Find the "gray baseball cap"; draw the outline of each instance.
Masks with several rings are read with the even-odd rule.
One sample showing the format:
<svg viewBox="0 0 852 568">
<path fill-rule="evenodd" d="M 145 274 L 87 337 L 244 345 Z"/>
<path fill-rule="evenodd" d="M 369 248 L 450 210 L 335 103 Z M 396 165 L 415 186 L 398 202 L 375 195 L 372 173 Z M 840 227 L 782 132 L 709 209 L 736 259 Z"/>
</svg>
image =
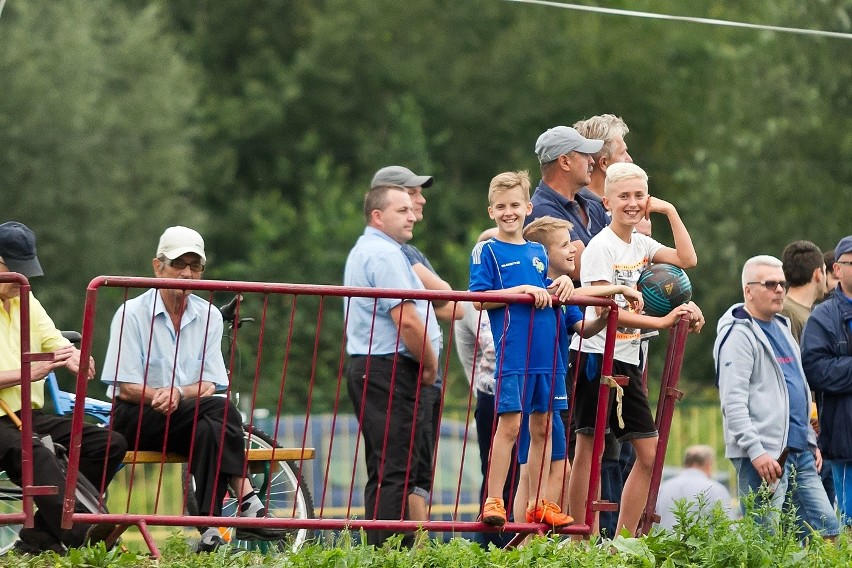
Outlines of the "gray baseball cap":
<svg viewBox="0 0 852 568">
<path fill-rule="evenodd" d="M 399 185 L 405 187 L 418 187 L 427 188 L 433 184 L 434 180 L 432 176 L 425 176 L 417 175 L 409 169 L 402 166 L 388 166 L 382 168 L 376 172 L 372 179 L 370 187 L 372 188 L 381 185 Z"/>
<path fill-rule="evenodd" d="M 574 128 L 565 126 L 557 126 L 547 130 L 538 137 L 535 147 L 535 151 L 541 164 L 552 162 L 560 156 L 574 151 L 585 154 L 593 154 L 601 150 L 605 141 L 588 139 L 583 136 Z"/>
</svg>

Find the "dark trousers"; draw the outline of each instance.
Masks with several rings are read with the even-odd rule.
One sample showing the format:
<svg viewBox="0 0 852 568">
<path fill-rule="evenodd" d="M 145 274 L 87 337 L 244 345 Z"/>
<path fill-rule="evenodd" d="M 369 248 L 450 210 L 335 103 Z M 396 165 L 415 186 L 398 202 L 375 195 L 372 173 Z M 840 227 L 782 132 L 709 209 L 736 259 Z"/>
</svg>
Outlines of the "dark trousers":
<svg viewBox="0 0 852 568">
<path fill-rule="evenodd" d="M 418 362 L 399 356 L 394 363 L 391 357 L 356 357 L 351 358 L 347 371 L 348 392 L 359 420 L 364 442 L 364 455 L 368 477 L 364 492 L 365 519 L 408 520 L 407 496 L 413 490 L 420 459 L 417 447 L 415 401 L 418 394 Z M 367 531 L 368 544 L 380 545 L 395 532 L 389 531 Z M 413 534 L 404 533 L 403 546 L 413 546 Z M 369 360 L 369 378 L 366 372 Z"/>
<path fill-rule="evenodd" d="M 64 468 L 51 450 L 34 439 L 33 444 L 33 479 L 35 485 L 57 486 L 59 491 L 57 495 L 42 495 L 34 497 L 37 510 L 34 519 L 34 528 L 21 530 L 20 537 L 23 542 L 41 550 L 56 549 L 61 543 L 69 547 L 82 546 L 87 526 L 79 524 L 67 531 L 60 528 L 66 478 Z M 110 483 L 121 464 L 127 445 L 125 440 L 120 434 L 86 423 L 83 430 L 79 472 L 101 491 Z M 22 480 L 22 453 L 21 433 L 7 416 L 0 419 L 0 467 L 6 471 L 13 482 L 20 485 Z M 73 421 L 69 418 L 43 414 L 40 410 L 33 410 L 32 415 L 33 432 L 41 436 L 50 436 L 53 442 L 69 448 Z"/>
<path fill-rule="evenodd" d="M 835 490 L 832 472 L 832 461 L 824 459 L 822 464 L 822 468 L 819 473 L 829 501 L 834 506 L 836 502 L 836 492 Z"/>
<path fill-rule="evenodd" d="M 162 451 L 164 442 L 166 451 L 188 456 L 190 471 L 194 477 L 196 486 L 196 501 L 201 515 L 221 516 L 223 500 L 227 490 L 229 477 L 242 476 L 245 456 L 245 446 L 241 417 L 236 406 L 224 397 L 212 396 L 182 401 L 170 417 L 156 411 L 147 403 L 141 409 L 142 415 L 141 430 L 139 430 L 139 404 L 117 400 L 114 417 L 114 429 L 122 433 L 129 442 L 130 448 L 146 451 Z M 192 436 L 197 407 L 198 423 Z M 221 464 L 218 460 L 221 445 Z"/>
<path fill-rule="evenodd" d="M 420 397 L 418 405 L 418 424 L 417 429 L 419 462 L 417 472 L 417 476 L 414 480 L 414 486 L 424 492 L 431 493 L 434 474 L 433 469 L 436 445 L 440 424 L 441 396 L 442 392 L 440 388 L 433 386 L 422 386 L 420 392 Z"/>
</svg>

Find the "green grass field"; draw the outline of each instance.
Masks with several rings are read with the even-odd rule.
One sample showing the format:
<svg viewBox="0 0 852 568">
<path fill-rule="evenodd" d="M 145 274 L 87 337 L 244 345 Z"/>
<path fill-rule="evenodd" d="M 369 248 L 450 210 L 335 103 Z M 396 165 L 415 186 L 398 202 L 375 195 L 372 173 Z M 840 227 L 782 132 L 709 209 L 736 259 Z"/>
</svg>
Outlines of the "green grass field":
<svg viewBox="0 0 852 568">
<path fill-rule="evenodd" d="M 670 532 L 657 532 L 642 538 L 618 537 L 612 540 L 575 542 L 558 538 L 538 537 L 523 547 L 509 550 L 483 549 L 475 543 L 459 538 L 448 543 L 430 542 L 411 550 L 398 548 L 398 539 L 392 539 L 381 549 L 358 544 L 351 534 L 344 533 L 335 541 L 310 544 L 295 552 L 264 555 L 252 552 L 223 548 L 214 553 L 196 555 L 191 551 L 182 535 L 174 533 L 164 542 L 161 559 L 119 550 L 107 551 L 102 547 L 73 550 L 64 558 L 49 552 L 36 557 L 19 557 L 11 553 L 3 558 L 3 565 L 10 568 L 87 567 L 190 568 L 282 566 L 290 567 L 430 568 L 446 567 L 461 568 L 487 567 L 494 568 L 525 566 L 548 567 L 652 567 L 673 568 L 682 566 L 719 568 L 740 567 L 821 567 L 849 566 L 852 561 L 852 551 L 847 533 L 843 534 L 833 543 L 813 535 L 796 535 L 794 519 L 788 514 L 779 514 L 775 523 L 768 527 L 758 525 L 754 519 L 769 512 L 764 510 L 753 511 L 749 511 L 742 520 L 730 520 L 720 508 L 691 513 L 685 505 L 678 511 L 679 524 Z"/>
</svg>

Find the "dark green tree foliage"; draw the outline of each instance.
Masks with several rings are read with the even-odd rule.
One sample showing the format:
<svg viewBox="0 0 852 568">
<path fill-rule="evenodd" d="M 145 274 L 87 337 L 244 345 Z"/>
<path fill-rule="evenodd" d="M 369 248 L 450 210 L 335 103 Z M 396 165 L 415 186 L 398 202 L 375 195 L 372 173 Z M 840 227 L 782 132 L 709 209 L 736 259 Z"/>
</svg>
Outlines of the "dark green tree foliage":
<svg viewBox="0 0 852 568">
<path fill-rule="evenodd" d="M 33 282 L 38 294 L 60 326 L 79 328 L 86 285 L 96 274 L 126 274 L 151 275 L 150 263 L 162 228 L 175 221 L 198 225 L 207 215 L 196 203 L 203 192 L 197 181 L 193 155 L 197 128 L 191 118 L 197 100 L 194 69 L 175 51 L 176 40 L 165 33 L 160 12 L 155 5 L 131 12 L 118 2 L 103 0 L 70 0 L 66 2 L 8 2 L 0 21 L 0 83 L 0 190 L 3 196 L 3 220 L 16 219 L 28 224 L 37 234 L 39 255 L 47 276 Z"/>
<path fill-rule="evenodd" d="M 6 213 L 35 226 L 48 273 L 39 292 L 53 314 L 79 314 L 85 281 L 100 273 L 146 274 L 158 234 L 175 220 L 198 227 L 206 237 L 211 260 L 207 278 L 307 283 L 340 284 L 346 254 L 363 228 L 362 197 L 374 170 L 396 162 L 437 176 L 427 193 L 426 220 L 415 228 L 415 242 L 456 290 L 466 288 L 468 255 L 476 235 L 489 225 L 485 190 L 492 175 L 508 169 L 527 169 L 538 179 L 533 143 L 543 129 L 607 111 L 623 116 L 632 129 L 627 139 L 633 159 L 650 173 L 652 194 L 676 203 L 695 241 L 700 265 L 689 272 L 708 323 L 703 334 L 691 337 L 683 375 L 690 391 L 712 384 L 711 347 L 718 315 L 741 297 L 738 274 L 746 258 L 763 253 L 779 255 L 785 244 L 801 237 L 828 248 L 849 231 L 848 188 L 852 182 L 852 137 L 850 40 L 598 14 L 492 0 L 338 0 L 172 1 L 158 0 L 27 3 L 10 0 L 1 20 L 0 179 Z M 785 26 L 850 32 L 850 0 L 745 4 L 647 1 L 609 2 L 607 6 Z M 318 303 L 297 299 L 285 392 L 286 409 L 303 411 L 313 359 Z M 342 302 L 327 299 L 316 355 L 315 411 L 329 407 L 335 392 L 343 324 Z M 293 298 L 270 298 L 263 357 L 261 406 L 277 398 Z M 246 365 L 257 349 L 258 325 L 241 329 L 242 381 L 253 377 Z M 451 353 L 450 406 L 467 400 L 465 385 Z M 263 300 L 250 297 L 243 308 L 258 316 Z M 672 242 L 662 218 L 654 233 L 660 241 Z"/>
</svg>

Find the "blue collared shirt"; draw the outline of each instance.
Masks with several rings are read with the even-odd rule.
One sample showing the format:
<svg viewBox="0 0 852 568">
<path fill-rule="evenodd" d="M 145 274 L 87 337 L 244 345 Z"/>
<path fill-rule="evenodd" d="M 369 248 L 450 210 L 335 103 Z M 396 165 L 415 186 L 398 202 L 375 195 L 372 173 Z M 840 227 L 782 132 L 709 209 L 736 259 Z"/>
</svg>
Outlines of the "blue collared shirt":
<svg viewBox="0 0 852 568">
<path fill-rule="evenodd" d="M 127 301 L 115 314 L 110 331 L 110 338 L 101 376 L 103 382 L 112 385 L 114 381 L 147 385 L 153 388 L 194 385 L 200 381 L 213 382 L 220 391 L 227 388 L 228 378 L 221 350 L 223 323 L 220 311 L 205 300 L 195 295 L 187 296 L 186 308 L 182 316 L 179 339 L 157 289 L 151 289 L 138 297 Z"/>
<path fill-rule="evenodd" d="M 421 290 L 425 289 L 401 249 L 401 245 L 376 228 L 368 226 L 348 255 L 344 273 L 344 286 Z M 352 297 L 344 306 L 344 314 L 347 319 L 347 352 L 351 355 L 385 355 L 398 353 L 414 358 L 403 342 L 396 325 L 390 315 L 390 311 L 402 302 L 400 298 L 372 298 Z M 441 331 L 429 302 L 422 300 L 409 300 L 414 306 L 422 321 L 426 322 L 427 333 L 435 353 L 439 352 L 441 341 Z M 373 317 L 375 304 L 375 323 Z"/>
<path fill-rule="evenodd" d="M 579 240 L 585 245 L 605 227 L 609 225 L 610 219 L 601 203 L 587 198 L 582 193 L 578 193 L 572 201 L 568 199 L 549 186 L 542 180 L 536 189 L 531 199 L 533 207 L 532 213 L 525 219 L 525 225 L 540 217 L 551 216 L 572 222 L 571 237 L 572 241 Z M 580 208 L 585 211 L 588 218 L 588 225 L 584 223 Z"/>
<path fill-rule="evenodd" d="M 401 250 L 412 267 L 419 263 L 423 264 L 429 271 L 437 276 L 437 273 L 426 256 L 418 249 L 413 245 L 408 243 L 401 245 Z M 435 382 L 433 384 L 436 388 L 441 388 L 443 384 L 443 367 L 439 365 Z M 439 358 L 440 360 L 440 354 L 438 354 Z"/>
</svg>

